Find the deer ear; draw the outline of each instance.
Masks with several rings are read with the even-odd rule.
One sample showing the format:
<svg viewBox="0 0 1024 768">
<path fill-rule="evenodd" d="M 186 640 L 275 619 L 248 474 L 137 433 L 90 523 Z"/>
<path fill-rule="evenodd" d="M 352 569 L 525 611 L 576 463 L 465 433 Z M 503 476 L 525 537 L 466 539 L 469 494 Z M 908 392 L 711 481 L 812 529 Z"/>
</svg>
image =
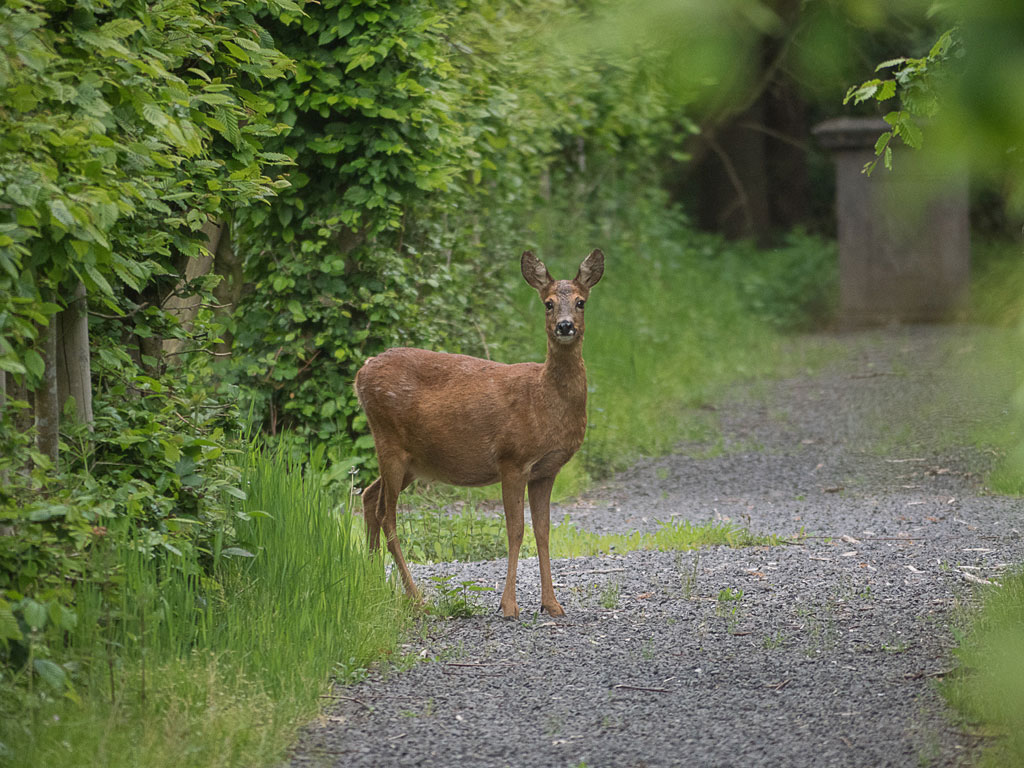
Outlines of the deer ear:
<svg viewBox="0 0 1024 768">
<path fill-rule="evenodd" d="M 521 260 L 521 270 L 526 282 L 537 290 L 540 291 L 547 287 L 553 280 L 544 264 L 534 255 L 532 251 L 527 251 L 523 253 Z"/>
<path fill-rule="evenodd" d="M 589 289 L 598 283 L 603 274 L 604 268 L 604 256 L 602 250 L 594 249 L 581 264 L 575 280 L 582 285 Z"/>
</svg>

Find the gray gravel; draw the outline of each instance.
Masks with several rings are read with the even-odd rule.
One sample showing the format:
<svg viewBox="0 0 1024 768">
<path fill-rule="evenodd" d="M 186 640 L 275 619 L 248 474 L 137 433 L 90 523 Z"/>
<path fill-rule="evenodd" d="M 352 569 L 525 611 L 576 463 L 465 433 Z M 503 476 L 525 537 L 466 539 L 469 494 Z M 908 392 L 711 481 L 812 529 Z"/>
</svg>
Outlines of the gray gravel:
<svg viewBox="0 0 1024 768">
<path fill-rule="evenodd" d="M 936 684 L 954 665 L 952 628 L 979 592 L 978 579 L 997 579 L 1007 565 L 1024 561 L 1021 501 L 986 494 L 979 481 L 991 454 L 949 443 L 959 425 L 1003 404 L 972 395 L 961 400 L 946 373 L 983 330 L 917 327 L 825 339 L 844 353 L 817 374 L 735 392 L 716 410 L 724 441 L 720 446 L 682 446 L 678 454 L 644 462 L 573 504 L 557 509 L 592 531 L 654 530 L 659 519 L 727 520 L 769 533 L 809 536 L 791 545 L 678 553 L 641 552 L 552 562 L 556 591 L 569 616 L 558 620 L 540 615 L 537 559 L 520 560 L 518 598 L 525 620 L 506 622 L 497 615 L 435 622 L 403 650 L 423 660 L 405 671 L 379 668 L 357 685 L 336 689 L 337 703 L 303 733 L 290 758 L 292 766 L 769 766 L 968 766 L 979 745 L 946 714 Z M 418 582 L 442 573 L 497 588 L 480 599 L 497 604 L 504 576 L 503 561 L 413 567 Z"/>
</svg>

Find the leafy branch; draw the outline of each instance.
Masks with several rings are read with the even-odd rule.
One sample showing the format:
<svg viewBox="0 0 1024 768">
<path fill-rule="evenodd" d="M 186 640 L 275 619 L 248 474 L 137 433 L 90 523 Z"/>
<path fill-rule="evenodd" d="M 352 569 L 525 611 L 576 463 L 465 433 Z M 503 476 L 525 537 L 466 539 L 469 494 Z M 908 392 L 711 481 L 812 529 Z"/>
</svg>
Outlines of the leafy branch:
<svg viewBox="0 0 1024 768">
<path fill-rule="evenodd" d="M 870 176 L 881 158 L 887 169 L 892 170 L 893 140 L 898 136 L 905 145 L 916 149 L 921 147 L 923 142 L 922 121 L 935 115 L 939 108 L 940 83 L 949 75 L 949 63 L 964 56 L 958 28 L 954 27 L 941 34 L 926 56 L 918 58 L 901 57 L 884 61 L 876 67 L 876 72 L 891 71 L 891 77 L 870 79 L 861 84 L 849 88 L 843 102 L 858 104 L 872 100 L 883 103 L 899 96 L 900 108 L 887 112 L 882 118 L 890 127 L 878 137 L 874 149 L 876 157 L 865 165 L 864 172 Z"/>
</svg>

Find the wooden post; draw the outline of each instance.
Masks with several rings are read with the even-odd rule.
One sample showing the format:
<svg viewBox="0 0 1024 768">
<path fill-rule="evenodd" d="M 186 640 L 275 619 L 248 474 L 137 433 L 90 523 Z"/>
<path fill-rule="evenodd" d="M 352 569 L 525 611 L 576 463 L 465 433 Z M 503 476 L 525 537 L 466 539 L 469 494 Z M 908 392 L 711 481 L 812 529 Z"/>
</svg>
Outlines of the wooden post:
<svg viewBox="0 0 1024 768">
<path fill-rule="evenodd" d="M 61 410 L 69 397 L 75 398 L 76 418 L 82 423 L 91 425 L 93 418 L 92 404 L 91 373 L 86 289 L 83 283 L 79 282 L 66 309 L 57 315 L 57 356 L 58 398 Z"/>
</svg>

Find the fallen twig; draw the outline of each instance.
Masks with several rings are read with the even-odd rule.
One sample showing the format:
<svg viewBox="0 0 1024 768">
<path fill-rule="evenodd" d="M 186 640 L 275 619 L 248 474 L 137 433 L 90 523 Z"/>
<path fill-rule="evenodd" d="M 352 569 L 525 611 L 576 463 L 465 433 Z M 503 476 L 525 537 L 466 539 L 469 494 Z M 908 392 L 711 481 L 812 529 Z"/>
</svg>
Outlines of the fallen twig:
<svg viewBox="0 0 1024 768">
<path fill-rule="evenodd" d="M 665 693 L 671 692 L 671 690 L 663 688 L 643 687 L 624 684 L 617 684 L 612 687 L 615 689 L 621 689 L 641 691 Z"/>
</svg>

